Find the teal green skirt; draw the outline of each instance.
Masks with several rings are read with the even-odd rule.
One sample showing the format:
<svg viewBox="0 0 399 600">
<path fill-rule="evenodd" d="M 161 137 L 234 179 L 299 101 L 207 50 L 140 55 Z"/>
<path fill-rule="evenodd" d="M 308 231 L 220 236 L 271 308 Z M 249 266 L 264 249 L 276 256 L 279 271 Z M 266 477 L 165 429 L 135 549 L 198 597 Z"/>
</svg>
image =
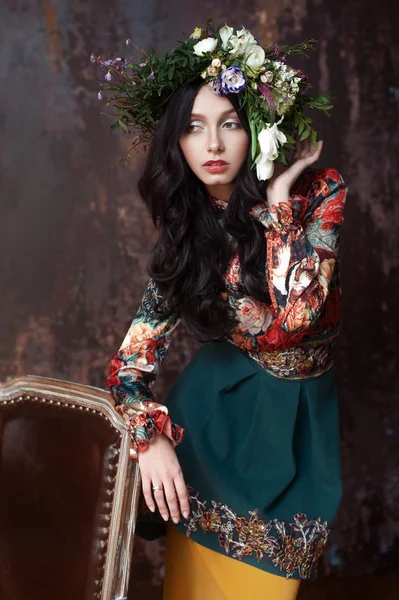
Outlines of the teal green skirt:
<svg viewBox="0 0 399 600">
<path fill-rule="evenodd" d="M 190 488 L 191 511 L 189 518 L 174 526 L 197 542 L 211 549 L 275 574 L 300 579 L 312 579 L 316 574 L 318 561 L 324 549 L 331 524 L 335 517 L 341 497 L 340 443 L 336 384 L 333 369 L 317 377 L 299 380 L 286 380 L 272 376 L 236 346 L 226 341 L 205 343 L 175 381 L 165 402 L 174 421 L 185 428 L 184 439 L 176 450 L 186 483 Z"/>
</svg>

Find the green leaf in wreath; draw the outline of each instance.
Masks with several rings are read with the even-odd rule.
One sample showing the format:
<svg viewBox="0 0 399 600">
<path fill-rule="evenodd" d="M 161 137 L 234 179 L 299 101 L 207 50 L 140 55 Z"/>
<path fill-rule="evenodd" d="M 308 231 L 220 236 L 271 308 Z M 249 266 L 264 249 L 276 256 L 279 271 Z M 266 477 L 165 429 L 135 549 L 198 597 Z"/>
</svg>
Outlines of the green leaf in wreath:
<svg viewBox="0 0 399 600">
<path fill-rule="evenodd" d="M 311 143 L 314 148 L 318 147 L 317 146 L 317 131 L 313 130 L 312 129 L 311 138 Z"/>
</svg>

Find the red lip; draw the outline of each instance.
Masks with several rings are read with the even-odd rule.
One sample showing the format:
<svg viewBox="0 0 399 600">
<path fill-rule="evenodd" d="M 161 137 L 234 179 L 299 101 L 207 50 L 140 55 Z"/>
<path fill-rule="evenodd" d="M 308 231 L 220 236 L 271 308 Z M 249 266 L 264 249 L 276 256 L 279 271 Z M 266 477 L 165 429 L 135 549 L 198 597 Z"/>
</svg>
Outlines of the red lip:
<svg viewBox="0 0 399 600">
<path fill-rule="evenodd" d="M 207 161 L 203 166 L 218 165 L 227 165 L 228 163 L 222 160 L 215 160 L 217 161 L 209 160 L 211 161 Z"/>
</svg>

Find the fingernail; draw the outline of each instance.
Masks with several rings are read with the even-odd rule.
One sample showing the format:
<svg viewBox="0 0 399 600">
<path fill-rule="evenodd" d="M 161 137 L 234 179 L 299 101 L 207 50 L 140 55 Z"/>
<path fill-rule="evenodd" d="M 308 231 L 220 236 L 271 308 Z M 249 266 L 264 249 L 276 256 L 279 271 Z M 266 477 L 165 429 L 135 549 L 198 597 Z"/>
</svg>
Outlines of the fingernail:
<svg viewBox="0 0 399 600">
<path fill-rule="evenodd" d="M 188 511 L 184 511 L 183 514 L 184 518 L 187 519 L 188 519 L 189 515 L 189 512 Z"/>
<path fill-rule="evenodd" d="M 168 521 L 169 515 L 167 514 L 162 514 L 163 519 L 166 521 Z"/>
<path fill-rule="evenodd" d="M 174 517 L 173 520 L 175 524 L 178 524 L 179 523 L 179 519 L 176 517 Z"/>
<path fill-rule="evenodd" d="M 150 508 L 151 512 L 155 512 L 155 507 L 154 506 L 150 506 Z"/>
</svg>

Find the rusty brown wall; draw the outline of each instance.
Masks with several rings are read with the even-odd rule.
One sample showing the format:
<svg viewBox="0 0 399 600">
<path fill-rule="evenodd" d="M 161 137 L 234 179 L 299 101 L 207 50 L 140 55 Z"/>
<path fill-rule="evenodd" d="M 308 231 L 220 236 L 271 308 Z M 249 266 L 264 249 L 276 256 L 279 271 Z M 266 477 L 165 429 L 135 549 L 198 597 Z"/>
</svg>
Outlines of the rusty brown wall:
<svg viewBox="0 0 399 600">
<path fill-rule="evenodd" d="M 364 573 L 378 569 L 397 569 L 399 562 L 399 437 L 397 323 L 399 256 L 397 239 L 399 202 L 398 158 L 399 64 L 399 4 L 372 0 L 221 0 L 217 2 L 186 0 L 116 0 L 4 0 L 0 5 L 0 126 L 1 159 L 0 255 L 1 275 L 0 379 L 28 372 L 103 386 L 109 359 L 121 341 L 140 300 L 146 278 L 146 261 L 152 234 L 151 224 L 142 209 L 135 186 L 144 158 L 136 154 L 128 167 L 114 167 L 126 149 L 126 140 L 109 132 L 109 121 L 101 114 L 89 53 L 125 52 L 124 40 L 129 36 L 140 46 L 162 50 L 214 14 L 216 21 L 250 28 L 263 43 L 292 43 L 313 36 L 320 40 L 318 52 L 302 67 L 309 73 L 320 91 L 331 90 L 336 97 L 332 120 L 318 121 L 325 141 L 321 165 L 339 168 L 350 188 L 342 240 L 343 329 L 336 356 L 341 394 L 345 495 L 326 559 L 326 572 L 340 575 Z M 177 335 L 156 388 L 160 395 L 192 354 L 192 343 L 182 330 Z M 162 562 L 162 545 L 141 545 L 137 561 L 153 570 L 151 577 L 156 589 Z M 136 591 L 149 583 L 137 578 Z"/>
</svg>

